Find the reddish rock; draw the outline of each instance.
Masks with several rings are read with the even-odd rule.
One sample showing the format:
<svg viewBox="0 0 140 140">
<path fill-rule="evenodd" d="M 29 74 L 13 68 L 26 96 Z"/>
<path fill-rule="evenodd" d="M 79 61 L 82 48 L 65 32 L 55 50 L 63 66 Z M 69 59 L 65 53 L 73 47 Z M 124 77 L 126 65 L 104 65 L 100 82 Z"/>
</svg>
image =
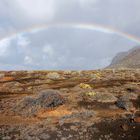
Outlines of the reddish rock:
<svg viewBox="0 0 140 140">
<path fill-rule="evenodd" d="M 140 117 L 136 117 L 135 119 L 134 117 L 134 122 L 139 123 L 140 123 Z"/>
<path fill-rule="evenodd" d="M 12 81 L 16 78 L 13 77 L 10 77 L 9 75 L 9 77 L 7 76 L 8 77 L 4 77 L 0 79 L 0 81 Z"/>
<path fill-rule="evenodd" d="M 124 131 L 128 131 L 129 128 L 128 125 L 125 124 L 121 126 Z"/>
</svg>

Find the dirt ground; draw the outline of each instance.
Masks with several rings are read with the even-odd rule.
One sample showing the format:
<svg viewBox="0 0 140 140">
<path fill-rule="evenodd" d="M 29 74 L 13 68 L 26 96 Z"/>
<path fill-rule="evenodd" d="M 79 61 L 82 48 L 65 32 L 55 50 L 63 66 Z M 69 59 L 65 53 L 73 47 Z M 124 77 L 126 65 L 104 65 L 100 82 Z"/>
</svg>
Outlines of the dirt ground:
<svg viewBox="0 0 140 140">
<path fill-rule="evenodd" d="M 139 140 L 140 138 L 140 69 L 125 69 L 115 70 L 107 69 L 109 70 L 87 71 L 20 71 L 0 72 L 0 140 Z"/>
</svg>

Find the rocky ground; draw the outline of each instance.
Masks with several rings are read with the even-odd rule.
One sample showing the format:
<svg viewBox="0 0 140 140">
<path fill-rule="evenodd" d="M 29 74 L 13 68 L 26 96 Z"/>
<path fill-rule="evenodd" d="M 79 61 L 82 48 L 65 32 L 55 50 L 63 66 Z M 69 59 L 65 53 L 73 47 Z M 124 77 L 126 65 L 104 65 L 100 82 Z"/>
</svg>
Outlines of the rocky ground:
<svg viewBox="0 0 140 140">
<path fill-rule="evenodd" d="M 0 140 L 94 140 L 140 140 L 140 69 L 105 69 L 107 70 L 87 71 L 16 71 L 0 72 Z"/>
</svg>

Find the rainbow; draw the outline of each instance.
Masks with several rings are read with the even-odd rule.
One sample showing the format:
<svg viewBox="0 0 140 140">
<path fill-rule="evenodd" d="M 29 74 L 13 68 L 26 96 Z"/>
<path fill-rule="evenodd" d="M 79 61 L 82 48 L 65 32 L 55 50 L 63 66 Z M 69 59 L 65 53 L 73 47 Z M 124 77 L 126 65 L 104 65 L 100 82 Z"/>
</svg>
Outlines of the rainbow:
<svg viewBox="0 0 140 140">
<path fill-rule="evenodd" d="M 52 28 L 71 28 L 78 29 L 91 30 L 100 32 L 108 34 L 114 34 L 127 39 L 136 43 L 140 44 L 140 38 L 138 37 L 125 32 L 123 32 L 119 30 L 109 26 L 105 26 L 97 24 L 93 24 L 81 23 L 54 23 L 56 24 L 50 23 L 52 24 L 44 24 L 32 26 L 33 27 L 29 28 L 18 30 L 14 32 L 11 32 L 7 35 L 1 38 L 0 39 L 1 42 L 3 39 L 13 38 L 17 36 L 22 33 L 33 33 L 45 30 Z"/>
</svg>

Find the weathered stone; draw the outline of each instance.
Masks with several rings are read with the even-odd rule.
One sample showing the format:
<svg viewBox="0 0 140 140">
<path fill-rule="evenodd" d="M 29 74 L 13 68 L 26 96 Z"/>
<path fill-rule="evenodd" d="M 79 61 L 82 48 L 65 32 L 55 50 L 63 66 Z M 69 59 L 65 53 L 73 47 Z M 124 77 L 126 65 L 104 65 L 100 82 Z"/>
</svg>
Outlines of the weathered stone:
<svg viewBox="0 0 140 140">
<path fill-rule="evenodd" d="M 140 113 L 139 111 L 137 115 L 137 112 L 134 117 L 134 122 L 139 123 L 140 123 Z"/>
<path fill-rule="evenodd" d="M 121 126 L 124 131 L 127 131 L 129 129 L 128 125 L 124 124 Z"/>
<path fill-rule="evenodd" d="M 5 75 L 4 73 L 0 73 L 0 79 L 1 79 L 6 76 Z"/>
<path fill-rule="evenodd" d="M 113 95 L 110 93 L 103 93 L 97 92 L 99 93 L 93 92 L 85 92 L 87 93 L 83 93 L 83 99 L 90 102 L 95 101 L 105 103 L 115 103 L 117 100 L 117 98 Z"/>
<path fill-rule="evenodd" d="M 60 75 L 56 72 L 51 72 L 53 73 L 48 73 L 47 75 L 47 79 L 48 78 L 52 80 L 55 80 L 60 79 Z"/>
<path fill-rule="evenodd" d="M 64 75 L 70 75 L 72 72 L 73 71 L 67 70 L 65 72 L 64 70 Z"/>
<path fill-rule="evenodd" d="M 44 134 L 42 134 L 38 137 L 42 140 L 46 140 L 50 138 L 50 135 L 48 134 L 42 133 Z"/>
<path fill-rule="evenodd" d="M 130 93 L 126 93 L 125 96 L 126 96 L 131 100 L 136 100 L 138 98 L 138 94 L 132 92 Z"/>
<path fill-rule="evenodd" d="M 134 109 L 133 103 L 131 102 L 130 101 L 128 97 L 127 96 L 123 96 L 121 97 L 117 100 L 116 104 L 118 107 L 126 110 L 129 111 L 132 109 Z"/>
<path fill-rule="evenodd" d="M 99 102 L 106 103 L 112 103 L 117 101 L 117 99 L 114 95 L 113 97 L 113 94 L 109 93 L 98 93 L 94 96 L 96 96 L 96 100 Z"/>
</svg>

